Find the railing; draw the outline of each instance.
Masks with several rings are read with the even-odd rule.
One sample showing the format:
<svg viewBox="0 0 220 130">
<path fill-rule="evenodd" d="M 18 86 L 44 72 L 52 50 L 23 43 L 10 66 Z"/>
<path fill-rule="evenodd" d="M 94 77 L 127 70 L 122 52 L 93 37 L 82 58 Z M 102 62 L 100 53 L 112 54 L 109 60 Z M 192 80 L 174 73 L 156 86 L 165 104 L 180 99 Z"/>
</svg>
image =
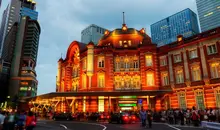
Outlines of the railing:
<svg viewBox="0 0 220 130">
<path fill-rule="evenodd" d="M 202 121 L 201 124 L 202 127 L 205 128 L 212 130 L 220 130 L 220 123 L 212 122 Z"/>
</svg>

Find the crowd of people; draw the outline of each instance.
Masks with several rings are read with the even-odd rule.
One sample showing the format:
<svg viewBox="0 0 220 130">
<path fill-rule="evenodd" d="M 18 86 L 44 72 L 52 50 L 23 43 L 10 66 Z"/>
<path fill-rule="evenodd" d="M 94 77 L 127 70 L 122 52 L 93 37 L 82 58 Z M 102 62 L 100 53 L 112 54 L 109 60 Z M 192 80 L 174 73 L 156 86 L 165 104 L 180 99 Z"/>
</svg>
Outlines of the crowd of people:
<svg viewBox="0 0 220 130">
<path fill-rule="evenodd" d="M 0 110 L 0 130 L 33 130 L 33 129 L 36 125 L 36 119 L 37 121 L 36 117 L 33 112 L 29 111 L 30 112 L 20 111 L 16 111 L 18 112 L 13 111 L 9 112 L 3 111 Z"/>
<path fill-rule="evenodd" d="M 163 111 L 159 112 L 158 117 L 164 121 L 170 124 L 190 125 L 199 126 L 201 122 L 201 121 L 205 121 L 218 122 L 220 123 L 220 109 L 213 109 L 197 110 L 194 106 L 192 109 L 188 109 L 186 110 L 180 109 Z"/>
</svg>

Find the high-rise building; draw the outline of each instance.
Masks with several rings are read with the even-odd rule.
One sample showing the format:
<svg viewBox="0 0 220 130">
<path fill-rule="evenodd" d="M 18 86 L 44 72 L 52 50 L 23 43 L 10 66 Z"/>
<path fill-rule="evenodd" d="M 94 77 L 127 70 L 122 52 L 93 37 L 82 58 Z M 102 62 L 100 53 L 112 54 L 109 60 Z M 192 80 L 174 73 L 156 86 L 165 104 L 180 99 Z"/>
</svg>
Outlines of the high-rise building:
<svg viewBox="0 0 220 130">
<path fill-rule="evenodd" d="M 100 27 L 94 24 L 92 24 L 86 28 L 83 30 L 82 29 L 81 36 L 81 42 L 84 43 L 89 43 L 91 41 L 95 43 L 96 44 L 98 44 L 99 40 L 104 34 L 105 30 L 107 30 L 107 29 Z"/>
<path fill-rule="evenodd" d="M 6 99 L 8 95 L 7 91 L 8 92 L 9 76 L 10 72 L 9 74 L 10 70 L 10 63 L 4 60 L 5 59 L 0 59 L 0 103 L 4 102 Z"/>
<path fill-rule="evenodd" d="M 198 33 L 199 33 L 199 28 L 197 19 L 197 15 L 191 10 L 188 8 L 186 9 L 181 11 L 175 14 L 157 22 L 151 25 L 151 34 L 152 42 L 157 44 L 158 46 L 162 46 L 170 43 L 176 41 L 176 39 L 178 35 L 182 35 L 186 38 L 194 35 Z"/>
<path fill-rule="evenodd" d="M 1 7 L 2 0 L 0 0 L 0 9 Z"/>
<path fill-rule="evenodd" d="M 200 24 L 201 30 L 203 32 L 220 26 L 220 0 L 196 0 L 197 7 Z"/>
<path fill-rule="evenodd" d="M 16 22 L 11 28 L 7 35 L 6 35 L 3 48 L 2 55 L 2 59 L 4 59 L 6 61 L 11 63 L 12 59 L 14 55 L 14 50 L 16 43 L 17 34 L 18 28 L 18 23 Z"/>
<path fill-rule="evenodd" d="M 28 16 L 33 19 L 36 20 L 38 16 L 38 13 L 35 11 L 36 7 L 36 2 L 32 0 L 11 0 L 11 1 L 6 10 L 6 14 L 4 22 L 5 20 L 5 22 L 1 24 L 5 24 L 0 26 L 4 26 L 2 34 L 3 32 L 2 38 L 0 42 L 0 57 L 1 57 L 4 41 L 7 34 L 10 30 L 12 26 L 13 26 L 15 22 L 19 22 L 21 16 Z"/>
<path fill-rule="evenodd" d="M 3 43 L 4 36 L 4 32 L 6 31 L 4 31 L 6 26 L 7 14 L 9 8 L 9 4 L 6 9 L 3 11 L 1 23 L 0 30 L 0 53 L 1 51 L 2 46 L 3 47 L 2 43 Z"/>
<path fill-rule="evenodd" d="M 37 20 L 33 20 L 29 17 L 23 16 L 18 26 L 17 38 L 16 43 L 14 54 L 11 65 L 10 78 L 9 93 L 10 97 L 19 96 L 23 97 L 24 96 L 36 96 L 37 90 L 37 86 L 38 82 L 36 78 L 36 73 L 35 69 L 36 65 L 38 50 L 40 31 L 40 26 Z"/>
</svg>

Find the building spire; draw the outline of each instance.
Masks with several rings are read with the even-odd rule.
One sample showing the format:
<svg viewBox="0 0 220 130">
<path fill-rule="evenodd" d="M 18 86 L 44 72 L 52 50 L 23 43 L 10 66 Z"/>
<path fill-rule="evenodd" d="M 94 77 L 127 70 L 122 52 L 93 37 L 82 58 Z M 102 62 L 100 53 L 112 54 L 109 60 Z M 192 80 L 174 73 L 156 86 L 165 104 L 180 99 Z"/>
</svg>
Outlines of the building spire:
<svg viewBox="0 0 220 130">
<path fill-rule="evenodd" d="M 125 16 L 123 11 L 123 25 L 125 25 Z"/>
<path fill-rule="evenodd" d="M 62 52 L 61 54 L 61 60 L 62 58 Z"/>
</svg>

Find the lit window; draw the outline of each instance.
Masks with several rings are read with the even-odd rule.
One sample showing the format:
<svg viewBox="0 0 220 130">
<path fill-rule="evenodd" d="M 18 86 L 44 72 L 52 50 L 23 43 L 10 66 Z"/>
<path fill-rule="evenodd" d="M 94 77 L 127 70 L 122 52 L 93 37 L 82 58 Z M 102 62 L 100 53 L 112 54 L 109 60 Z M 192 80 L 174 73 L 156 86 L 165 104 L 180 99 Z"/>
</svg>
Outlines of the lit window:
<svg viewBox="0 0 220 130">
<path fill-rule="evenodd" d="M 162 57 L 164 58 L 160 58 L 160 66 L 166 66 L 167 65 L 167 61 L 166 57 Z"/>
<path fill-rule="evenodd" d="M 119 41 L 120 46 L 122 46 L 122 41 Z"/>
<path fill-rule="evenodd" d="M 162 72 L 161 75 L 162 86 L 170 85 L 169 84 L 168 72 Z"/>
<path fill-rule="evenodd" d="M 209 55 L 217 53 L 217 49 L 215 44 L 207 46 L 207 50 Z"/>
<path fill-rule="evenodd" d="M 189 55 L 190 59 L 193 59 L 198 57 L 196 48 L 195 50 L 193 50 L 189 51 Z"/>
<path fill-rule="evenodd" d="M 220 78 L 220 63 L 211 63 L 210 68 L 211 74 L 211 78 Z"/>
<path fill-rule="evenodd" d="M 86 68 L 86 63 L 87 65 L 86 57 L 83 61 L 83 70 L 87 69 Z"/>
<path fill-rule="evenodd" d="M 104 74 L 98 74 L 98 87 L 103 88 L 105 85 L 105 78 Z"/>
<path fill-rule="evenodd" d="M 216 107 L 219 108 L 220 108 L 220 89 L 216 89 L 215 93 L 216 99 Z"/>
<path fill-rule="evenodd" d="M 129 46 L 131 46 L 131 40 L 129 40 L 128 43 Z"/>
<path fill-rule="evenodd" d="M 120 60 L 117 56 L 117 58 L 115 58 L 115 70 L 121 69 L 120 68 Z"/>
<path fill-rule="evenodd" d="M 210 12 L 204 15 L 204 17 L 205 17 L 209 16 L 213 14 L 213 12 Z"/>
<path fill-rule="evenodd" d="M 175 63 L 180 62 L 182 61 L 181 56 L 180 54 L 176 54 L 178 55 L 174 55 L 174 61 Z"/>
<path fill-rule="evenodd" d="M 204 109 L 205 108 L 204 104 L 204 100 L 203 91 L 196 91 L 196 102 L 198 110 L 200 109 Z"/>
<path fill-rule="evenodd" d="M 99 96 L 98 103 L 98 112 L 104 112 L 104 96 Z"/>
<path fill-rule="evenodd" d="M 176 82 L 177 84 L 184 83 L 184 79 L 183 70 L 177 70 L 176 73 Z"/>
<path fill-rule="evenodd" d="M 134 68 L 139 68 L 139 63 L 136 59 L 134 62 Z"/>
<path fill-rule="evenodd" d="M 147 86 L 154 86 L 154 74 L 152 73 L 147 73 Z"/>
<path fill-rule="evenodd" d="M 98 67 L 103 68 L 104 66 L 104 59 L 105 61 L 104 57 L 98 57 Z"/>
<path fill-rule="evenodd" d="M 152 66 L 153 64 L 152 55 L 146 55 L 145 58 L 146 66 Z"/>
<path fill-rule="evenodd" d="M 194 66 L 191 68 L 192 76 L 192 80 L 195 81 L 200 81 L 201 80 L 201 76 L 200 67 L 198 66 Z"/>
<path fill-rule="evenodd" d="M 87 83 L 85 82 L 87 82 L 87 78 L 86 74 L 81 75 L 83 76 L 82 81 L 82 87 L 85 88 L 86 88 Z"/>
<path fill-rule="evenodd" d="M 186 93 L 182 92 L 178 94 L 179 102 L 179 106 L 181 109 L 185 109 L 186 107 L 186 103 L 185 94 Z"/>
</svg>

